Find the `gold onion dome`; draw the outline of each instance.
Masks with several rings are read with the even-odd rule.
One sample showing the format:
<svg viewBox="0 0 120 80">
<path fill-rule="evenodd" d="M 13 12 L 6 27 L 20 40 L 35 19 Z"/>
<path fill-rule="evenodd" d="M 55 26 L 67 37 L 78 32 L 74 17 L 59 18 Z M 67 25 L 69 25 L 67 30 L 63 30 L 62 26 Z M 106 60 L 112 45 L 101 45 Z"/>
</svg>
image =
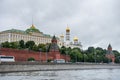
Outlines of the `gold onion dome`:
<svg viewBox="0 0 120 80">
<path fill-rule="evenodd" d="M 32 24 L 31 28 L 30 26 L 31 29 L 35 29 L 35 26 Z"/>
<path fill-rule="evenodd" d="M 69 26 L 68 28 L 67 26 L 66 31 L 69 32 L 70 30 Z"/>
<path fill-rule="evenodd" d="M 59 36 L 62 38 L 64 38 L 64 35 L 62 34 Z"/>
<path fill-rule="evenodd" d="M 78 41 L 78 37 L 75 36 L 74 39 L 74 41 Z"/>
<path fill-rule="evenodd" d="M 28 33 L 35 32 L 39 33 L 41 32 L 37 29 L 36 29 L 34 25 L 32 23 L 32 26 L 25 31 Z"/>
</svg>

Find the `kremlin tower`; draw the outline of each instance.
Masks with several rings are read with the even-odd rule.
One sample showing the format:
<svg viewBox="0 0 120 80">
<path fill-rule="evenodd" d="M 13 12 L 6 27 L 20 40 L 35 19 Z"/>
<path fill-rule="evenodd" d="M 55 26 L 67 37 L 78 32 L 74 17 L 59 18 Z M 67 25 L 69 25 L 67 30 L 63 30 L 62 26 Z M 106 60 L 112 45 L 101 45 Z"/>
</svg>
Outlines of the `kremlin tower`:
<svg viewBox="0 0 120 80">
<path fill-rule="evenodd" d="M 107 57 L 110 61 L 111 59 L 113 64 L 115 60 L 115 57 L 112 51 L 112 48 L 110 44 L 109 45 L 107 49 L 106 57 Z"/>
</svg>

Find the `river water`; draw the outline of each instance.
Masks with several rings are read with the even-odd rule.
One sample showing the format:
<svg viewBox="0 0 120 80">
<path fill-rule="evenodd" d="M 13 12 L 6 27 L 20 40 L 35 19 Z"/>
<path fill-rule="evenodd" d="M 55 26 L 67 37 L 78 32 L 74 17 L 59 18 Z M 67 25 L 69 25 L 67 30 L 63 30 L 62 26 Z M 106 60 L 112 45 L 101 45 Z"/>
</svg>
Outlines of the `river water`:
<svg viewBox="0 0 120 80">
<path fill-rule="evenodd" d="M 120 69 L 91 69 L 89 70 L 73 70 L 57 71 L 40 71 L 28 72 L 24 72 L 8 73 L 0 73 L 0 80 L 120 80 Z"/>
</svg>

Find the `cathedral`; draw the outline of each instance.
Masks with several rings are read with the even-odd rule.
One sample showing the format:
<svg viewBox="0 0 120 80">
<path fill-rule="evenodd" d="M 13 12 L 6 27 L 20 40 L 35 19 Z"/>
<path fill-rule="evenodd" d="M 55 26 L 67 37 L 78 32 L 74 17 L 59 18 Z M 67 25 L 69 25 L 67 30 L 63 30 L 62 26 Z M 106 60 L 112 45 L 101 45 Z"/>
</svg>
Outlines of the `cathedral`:
<svg viewBox="0 0 120 80">
<path fill-rule="evenodd" d="M 74 37 L 72 42 L 70 39 L 71 39 L 70 33 L 70 29 L 67 25 L 65 37 L 62 33 L 60 36 L 60 41 L 59 45 L 60 47 L 64 46 L 66 47 L 77 48 L 75 47 L 79 48 L 82 48 L 81 42 L 79 42 L 79 40 L 77 36 Z"/>
</svg>

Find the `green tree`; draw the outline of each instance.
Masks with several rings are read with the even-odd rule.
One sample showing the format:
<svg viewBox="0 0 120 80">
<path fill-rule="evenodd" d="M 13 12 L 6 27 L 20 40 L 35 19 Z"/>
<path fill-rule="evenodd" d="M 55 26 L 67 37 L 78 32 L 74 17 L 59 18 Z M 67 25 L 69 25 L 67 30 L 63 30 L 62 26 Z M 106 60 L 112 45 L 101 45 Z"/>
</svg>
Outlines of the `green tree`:
<svg viewBox="0 0 120 80">
<path fill-rule="evenodd" d="M 19 43 L 17 42 L 10 42 L 9 45 L 10 43 L 10 48 L 18 49 L 19 47 Z"/>
<path fill-rule="evenodd" d="M 83 54 L 83 61 L 86 62 L 87 62 L 89 58 L 88 58 L 87 54 Z"/>
<path fill-rule="evenodd" d="M 113 52 L 115 56 L 115 61 L 116 63 L 120 63 L 120 54 L 117 50 L 113 50 Z"/>
<path fill-rule="evenodd" d="M 80 51 L 76 49 L 73 49 L 70 54 L 71 60 L 74 62 L 80 61 L 78 62 L 82 61 L 83 56 L 82 55 Z"/>
<path fill-rule="evenodd" d="M 27 41 L 25 45 L 27 49 L 28 47 L 31 51 L 32 50 L 34 45 L 35 45 L 35 42 L 33 41 Z"/>
<path fill-rule="evenodd" d="M 24 49 L 25 48 L 25 44 L 23 40 L 20 40 L 19 43 L 20 49 Z"/>
<path fill-rule="evenodd" d="M 2 47 L 6 48 L 10 48 L 10 44 L 7 40 L 6 42 L 2 43 Z"/>
<path fill-rule="evenodd" d="M 38 47 L 38 51 L 40 48 L 42 52 L 46 52 L 46 44 L 39 44 Z"/>
<path fill-rule="evenodd" d="M 39 51 L 39 49 L 37 45 L 34 45 L 32 49 L 34 51 Z"/>
<path fill-rule="evenodd" d="M 28 61 L 34 61 L 36 60 L 32 57 L 28 58 Z"/>
<path fill-rule="evenodd" d="M 66 47 L 64 46 L 62 46 L 60 50 L 61 55 L 62 54 L 66 54 Z"/>
<path fill-rule="evenodd" d="M 88 53 L 94 53 L 94 49 L 95 51 L 94 47 L 88 47 L 88 51 L 87 49 Z"/>
</svg>

